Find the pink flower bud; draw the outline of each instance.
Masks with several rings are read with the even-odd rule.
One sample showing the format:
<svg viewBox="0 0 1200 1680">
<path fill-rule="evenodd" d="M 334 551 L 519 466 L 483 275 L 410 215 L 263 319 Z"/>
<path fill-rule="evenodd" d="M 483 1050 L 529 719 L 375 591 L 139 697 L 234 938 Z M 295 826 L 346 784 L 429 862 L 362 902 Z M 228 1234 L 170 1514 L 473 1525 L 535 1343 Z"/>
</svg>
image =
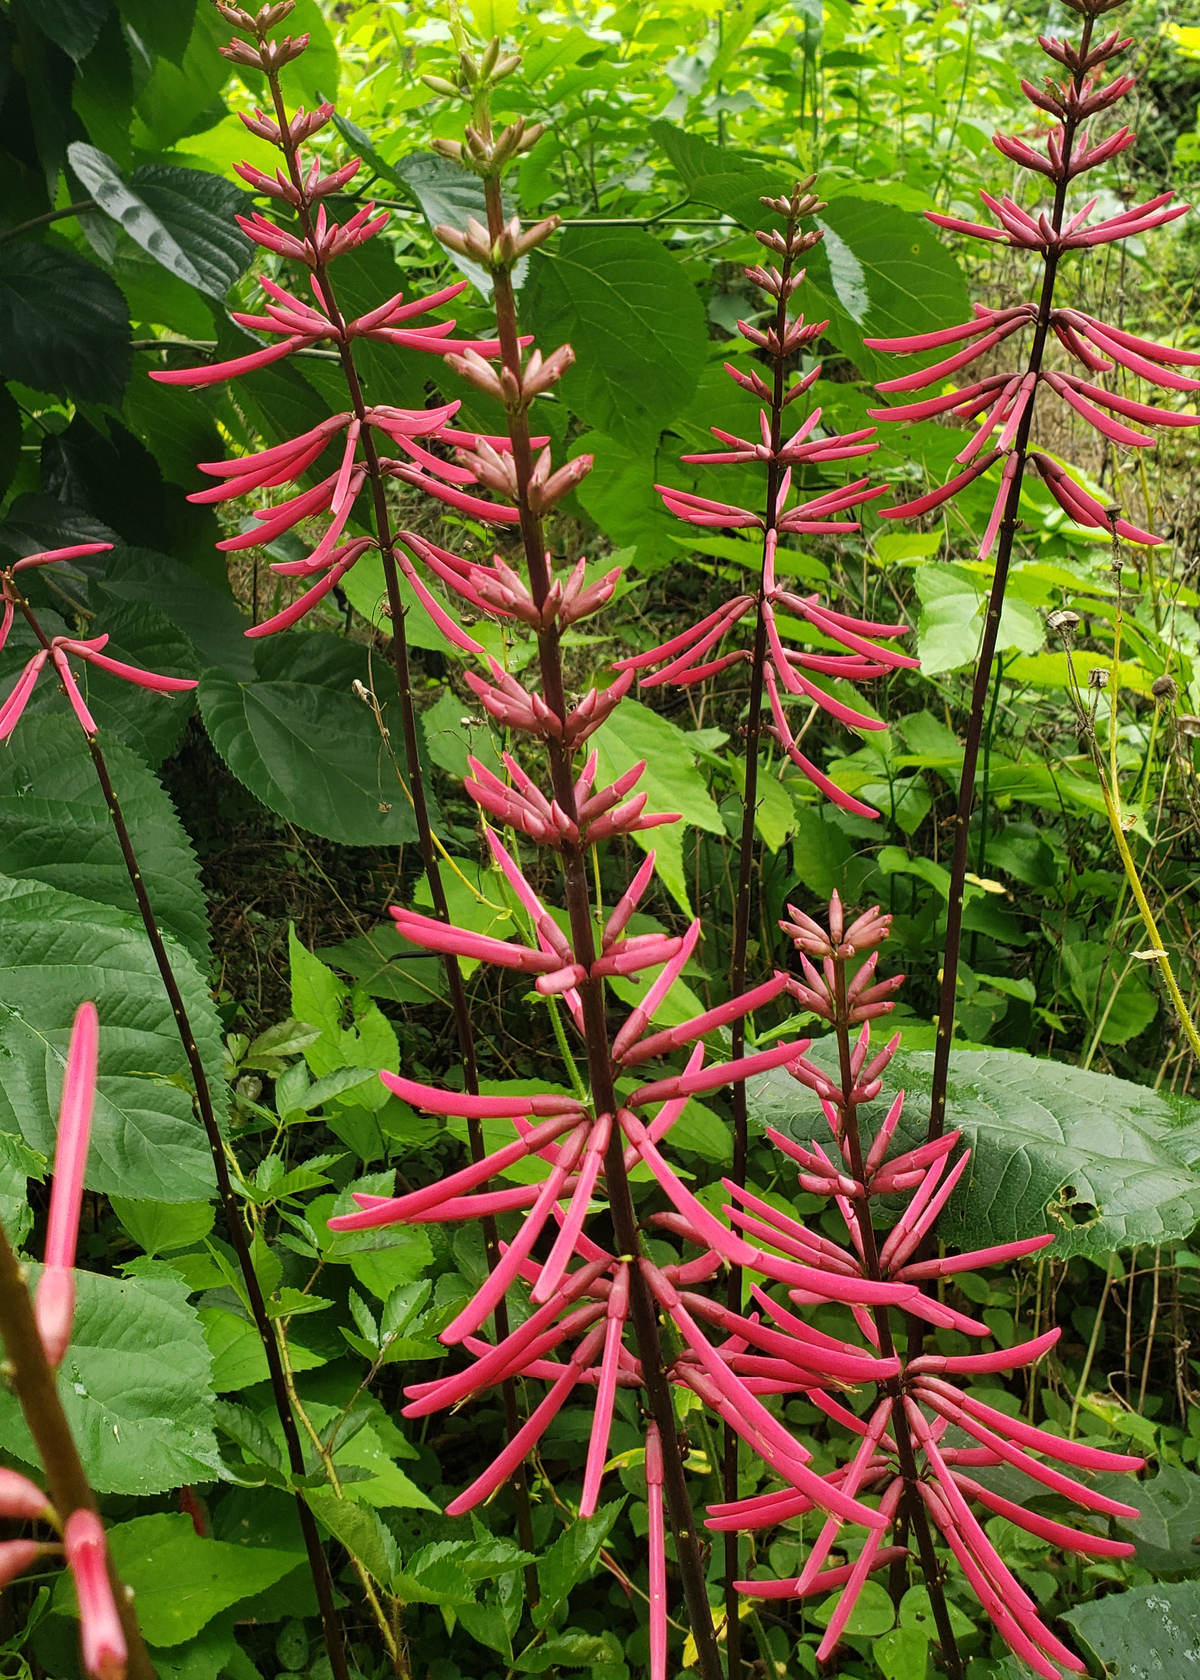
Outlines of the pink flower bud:
<svg viewBox="0 0 1200 1680">
<path fill-rule="evenodd" d="M 48 1521 L 52 1514 L 52 1507 L 46 1494 L 27 1478 L 12 1470 L 0 1466 L 0 1517 L 20 1521 L 33 1520 Z"/>
</svg>

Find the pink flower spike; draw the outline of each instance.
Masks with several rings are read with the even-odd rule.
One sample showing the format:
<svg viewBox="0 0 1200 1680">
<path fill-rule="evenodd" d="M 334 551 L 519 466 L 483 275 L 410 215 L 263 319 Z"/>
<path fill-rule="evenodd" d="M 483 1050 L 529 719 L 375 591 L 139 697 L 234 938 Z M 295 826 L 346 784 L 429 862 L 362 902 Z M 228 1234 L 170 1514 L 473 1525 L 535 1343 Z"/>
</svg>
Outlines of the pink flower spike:
<svg viewBox="0 0 1200 1680">
<path fill-rule="evenodd" d="M 108 1576 L 106 1539 L 100 1519 L 92 1510 L 76 1509 L 67 1519 L 63 1533 L 64 1550 L 75 1584 L 80 1616 L 83 1665 L 91 1680 L 125 1680 L 127 1649 Z"/>
<path fill-rule="evenodd" d="M 641 1041 L 621 1058 L 625 1067 L 633 1067 L 654 1056 L 663 1055 L 705 1036 L 709 1032 L 740 1018 L 774 999 L 788 985 L 788 976 L 781 973 L 758 987 L 683 1023 Z"/>
<path fill-rule="evenodd" d="M 714 1065 L 693 1074 L 678 1075 L 640 1087 L 626 1100 L 630 1109 L 680 1096 L 693 1096 L 719 1088 L 724 1085 L 743 1080 L 793 1060 L 807 1048 L 809 1040 L 787 1042 L 739 1060 Z"/>
<path fill-rule="evenodd" d="M 1056 1240 L 1052 1233 L 1037 1237 L 1000 1245 L 983 1250 L 916 1263 L 892 1273 L 894 1279 L 911 1281 L 953 1275 L 960 1271 L 973 1270 L 1005 1263 L 1045 1248 Z"/>
<path fill-rule="evenodd" d="M 664 1471 L 661 1438 L 656 1424 L 650 1421 L 646 1434 L 645 1461 L 648 1507 L 650 1663 L 649 1680 L 667 1680 L 667 1618 L 664 1501 L 663 1491 Z"/>
<path fill-rule="evenodd" d="M 9 1520 L 27 1521 L 49 1521 L 52 1507 L 46 1494 L 27 1478 L 12 1470 L 0 1466 L 0 1516 Z"/>
<path fill-rule="evenodd" d="M 403 936 L 426 949 L 451 953 L 537 974 L 553 972 L 561 965 L 558 958 L 513 942 L 508 942 L 456 928 L 439 920 L 393 906 L 390 912 Z"/>
<path fill-rule="evenodd" d="M 89 543 L 75 545 L 48 551 L 43 551 L 22 557 L 10 568 L 14 573 L 25 569 L 42 566 L 71 559 L 110 551 L 114 545 L 108 543 Z"/>
</svg>

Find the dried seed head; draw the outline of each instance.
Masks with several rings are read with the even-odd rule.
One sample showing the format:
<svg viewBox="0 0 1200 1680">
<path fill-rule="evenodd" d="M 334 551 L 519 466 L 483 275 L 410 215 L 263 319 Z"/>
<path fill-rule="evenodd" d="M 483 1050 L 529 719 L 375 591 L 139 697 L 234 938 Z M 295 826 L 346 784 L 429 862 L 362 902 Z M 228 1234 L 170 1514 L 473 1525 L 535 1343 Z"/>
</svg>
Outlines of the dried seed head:
<svg viewBox="0 0 1200 1680">
<path fill-rule="evenodd" d="M 1077 628 L 1081 621 L 1080 615 L 1068 609 L 1061 609 L 1049 613 L 1046 618 L 1046 625 L 1049 630 L 1065 635 L 1069 635 Z"/>
<path fill-rule="evenodd" d="M 1173 678 L 1165 674 L 1155 679 L 1150 690 L 1157 701 L 1173 701 L 1177 696 L 1177 686 Z"/>
<path fill-rule="evenodd" d="M 1179 732 L 1188 737 L 1200 737 L 1200 718 L 1192 714 L 1180 714 L 1176 721 Z"/>
<path fill-rule="evenodd" d="M 1110 672 L 1104 668 L 1091 668 L 1088 673 L 1088 687 L 1099 691 L 1108 685 L 1110 678 Z"/>
</svg>

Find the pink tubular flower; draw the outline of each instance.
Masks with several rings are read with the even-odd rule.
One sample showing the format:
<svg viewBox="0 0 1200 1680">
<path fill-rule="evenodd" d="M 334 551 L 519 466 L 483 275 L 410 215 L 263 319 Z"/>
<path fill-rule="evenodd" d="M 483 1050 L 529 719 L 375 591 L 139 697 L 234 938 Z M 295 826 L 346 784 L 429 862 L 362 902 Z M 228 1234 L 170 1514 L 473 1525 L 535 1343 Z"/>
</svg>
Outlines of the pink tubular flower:
<svg viewBox="0 0 1200 1680">
<path fill-rule="evenodd" d="M 90 736 L 97 732 L 98 727 L 83 698 L 68 660 L 70 654 L 139 686 L 163 692 L 178 692 L 196 688 L 196 680 L 169 677 L 128 665 L 101 653 L 109 639 L 107 634 L 88 640 L 65 637 L 56 638 L 27 662 L 10 694 L 0 706 L 0 743 L 13 733 L 27 705 L 40 674 L 48 660 L 52 662 L 69 701 L 85 733 Z"/>
<path fill-rule="evenodd" d="M 35 1541 L 19 1539 L 0 1543 L 0 1590 L 5 1587 L 44 1556 L 56 1549 Z"/>
<path fill-rule="evenodd" d="M 83 1667 L 92 1680 L 124 1680 L 128 1652 L 108 1577 L 106 1537 L 99 1518 L 91 1510 L 77 1509 L 68 1518 L 63 1531 L 63 1540 L 67 1561 L 74 1578 L 80 1614 Z"/>
<path fill-rule="evenodd" d="M 45 1250 L 45 1265 L 35 1295 L 35 1318 L 49 1364 L 58 1367 L 69 1343 L 75 1303 L 73 1269 L 97 1080 L 99 1022 L 95 1006 L 90 1002 L 80 1005 L 73 1025 L 61 1098 L 53 1180 Z"/>
</svg>

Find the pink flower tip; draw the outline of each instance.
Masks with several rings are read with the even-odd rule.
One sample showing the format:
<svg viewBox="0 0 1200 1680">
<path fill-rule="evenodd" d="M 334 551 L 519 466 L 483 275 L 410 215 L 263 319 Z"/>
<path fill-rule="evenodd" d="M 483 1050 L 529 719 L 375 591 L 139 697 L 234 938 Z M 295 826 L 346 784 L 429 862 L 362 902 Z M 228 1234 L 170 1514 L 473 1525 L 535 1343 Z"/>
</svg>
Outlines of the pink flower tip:
<svg viewBox="0 0 1200 1680">
<path fill-rule="evenodd" d="M 31 1481 L 13 1470 L 0 1467 L 0 1516 L 10 1520 L 46 1520 L 52 1509 L 48 1496 Z"/>
<path fill-rule="evenodd" d="M 128 1652 L 108 1575 L 106 1538 L 99 1518 L 92 1510 L 78 1509 L 71 1514 L 64 1527 L 63 1540 L 67 1561 L 74 1577 L 80 1613 L 83 1666 L 92 1680 L 125 1680 Z"/>
<path fill-rule="evenodd" d="M 38 1284 L 34 1304 L 36 1324 L 47 1360 L 52 1368 L 57 1368 L 61 1363 L 70 1341 L 75 1307 L 75 1290 L 73 1270 L 67 1266 L 46 1265 Z"/>
</svg>

